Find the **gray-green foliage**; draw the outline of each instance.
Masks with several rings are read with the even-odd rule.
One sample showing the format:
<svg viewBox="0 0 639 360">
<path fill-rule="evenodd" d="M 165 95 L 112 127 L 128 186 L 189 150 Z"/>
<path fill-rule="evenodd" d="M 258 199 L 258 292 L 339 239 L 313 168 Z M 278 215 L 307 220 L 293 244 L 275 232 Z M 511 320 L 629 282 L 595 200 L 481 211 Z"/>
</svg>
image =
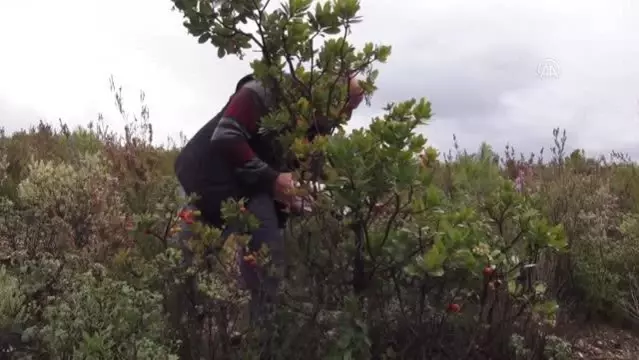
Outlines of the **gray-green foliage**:
<svg viewBox="0 0 639 360">
<path fill-rule="evenodd" d="M 6 267 L 2 266 L 0 269 L 0 328 L 5 330 L 10 329 L 18 323 L 24 321 L 25 311 L 24 305 L 25 303 L 25 296 L 21 290 L 18 278 L 7 271 Z"/>
<path fill-rule="evenodd" d="M 70 287 L 64 294 L 53 301 L 45 308 L 43 314 L 44 326 L 38 328 L 37 332 L 51 355 L 55 358 L 63 359 L 71 356 L 76 359 L 178 359 L 170 356 L 170 350 L 166 346 L 166 333 L 161 295 L 146 289 L 138 290 L 125 282 L 113 280 L 108 277 L 98 278 L 92 272 L 73 275 L 69 280 Z"/>
<path fill-rule="evenodd" d="M 38 354 L 53 359 L 177 359 L 172 355 L 172 346 L 176 345 L 173 340 L 167 340 L 167 330 L 161 294 L 147 289 L 137 289 L 125 282 L 112 279 L 105 268 L 100 265 L 85 266 L 85 261 L 73 256 L 57 259 L 45 256 L 37 259 L 21 259 L 19 255 L 13 259 L 23 264 L 11 273 L 2 268 L 0 272 L 0 290 L 3 296 L 0 302 L 0 330 L 21 333 L 19 340 L 10 346 L 20 351 L 30 347 L 32 356 Z"/>
</svg>

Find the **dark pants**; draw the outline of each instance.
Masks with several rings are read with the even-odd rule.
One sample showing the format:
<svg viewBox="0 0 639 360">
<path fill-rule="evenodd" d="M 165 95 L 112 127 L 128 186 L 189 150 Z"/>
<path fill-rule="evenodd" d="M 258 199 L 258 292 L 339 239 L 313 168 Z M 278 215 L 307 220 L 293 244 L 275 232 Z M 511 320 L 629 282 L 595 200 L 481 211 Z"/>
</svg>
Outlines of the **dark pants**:
<svg viewBox="0 0 639 360">
<path fill-rule="evenodd" d="M 286 217 L 272 197 L 266 194 L 259 194 L 250 197 L 246 205 L 246 209 L 259 220 L 260 226 L 250 234 L 249 249 L 253 251 L 259 250 L 263 244 L 267 246 L 271 261 L 269 269 L 278 268 L 276 273 L 280 275 L 285 263 L 284 244 L 282 230 L 286 222 Z M 268 275 L 264 268 L 249 266 L 244 260 L 244 256 L 248 254 L 243 247 L 237 247 L 237 259 L 240 272 L 239 285 L 251 292 L 250 312 L 251 322 L 257 321 L 267 313 L 274 303 L 280 279 L 278 276 Z M 221 225 L 221 218 L 206 218 L 204 211 L 201 221 L 216 227 L 223 227 L 222 235 L 225 240 L 231 235 L 242 230 L 230 224 Z M 180 244 L 191 236 L 187 226 L 180 236 Z M 190 264 L 192 255 L 183 245 L 182 247 L 185 251 L 185 262 Z M 212 203 L 207 203 L 205 207 L 214 207 Z M 203 197 L 199 201 L 205 203 L 207 199 Z"/>
<path fill-rule="evenodd" d="M 282 222 L 275 201 L 269 195 L 259 195 L 251 197 L 246 206 L 247 210 L 259 220 L 260 227 L 252 232 L 248 247 L 248 251 L 258 251 L 262 246 L 266 245 L 271 262 L 268 267 L 268 271 L 260 266 L 255 267 L 248 264 L 244 260 L 244 256 L 249 254 L 244 247 L 238 247 L 237 258 L 241 276 L 241 283 L 251 294 L 250 312 L 252 321 L 256 321 L 265 314 L 270 307 L 274 305 L 280 280 L 279 276 L 285 265 L 285 250 L 282 232 Z M 223 237 L 227 237 L 240 230 L 228 225 L 223 232 Z"/>
</svg>

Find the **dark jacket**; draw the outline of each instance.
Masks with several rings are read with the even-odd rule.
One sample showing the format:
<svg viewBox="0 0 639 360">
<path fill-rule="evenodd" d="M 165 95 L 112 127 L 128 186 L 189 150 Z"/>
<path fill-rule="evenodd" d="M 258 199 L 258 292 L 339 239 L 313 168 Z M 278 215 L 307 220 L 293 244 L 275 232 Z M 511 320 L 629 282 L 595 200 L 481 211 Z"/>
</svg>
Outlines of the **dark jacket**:
<svg viewBox="0 0 639 360">
<path fill-rule="evenodd" d="M 221 111 L 198 131 L 182 150 L 175 163 L 175 173 L 186 194 L 196 194 L 199 199 L 195 204 L 202 213 L 204 220 L 216 226 L 222 226 L 220 203 L 229 198 L 248 198 L 257 193 L 272 194 L 278 173 L 291 171 L 298 167 L 297 163 L 287 161 L 276 139 L 277 134 L 265 134 L 260 131 L 260 120 L 277 105 L 276 95 L 249 74 L 238 82 L 235 92 Z M 330 134 L 329 122 L 316 120 L 315 125 L 310 128 L 307 135 L 310 141 L 318 134 Z M 321 158 L 314 158 L 311 168 L 315 175 L 311 179 L 318 180 L 321 175 Z M 279 213 L 280 221 L 285 223 L 286 215 Z"/>
<path fill-rule="evenodd" d="M 270 111 L 276 104 L 273 94 L 250 76 L 245 76 L 238 84 L 236 91 L 221 111 L 198 131 L 182 150 L 175 163 L 175 171 L 178 179 L 187 194 L 195 194 L 200 198 L 195 204 L 202 213 L 203 218 L 214 224 L 220 223 L 220 204 L 228 198 L 250 197 L 253 193 L 266 193 L 272 194 L 276 178 L 280 172 L 287 171 L 281 152 L 273 138 L 259 132 L 260 119 Z"/>
</svg>

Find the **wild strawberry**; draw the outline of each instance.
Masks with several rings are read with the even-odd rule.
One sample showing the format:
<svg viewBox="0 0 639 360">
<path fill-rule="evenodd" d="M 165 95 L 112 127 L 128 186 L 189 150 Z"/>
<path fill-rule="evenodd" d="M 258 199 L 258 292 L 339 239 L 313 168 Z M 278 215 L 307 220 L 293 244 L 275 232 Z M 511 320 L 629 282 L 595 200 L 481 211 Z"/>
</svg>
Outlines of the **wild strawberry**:
<svg viewBox="0 0 639 360">
<path fill-rule="evenodd" d="M 250 254 L 243 257 L 243 259 L 244 263 L 251 267 L 255 267 L 257 264 L 257 262 L 255 258 L 252 254 Z"/>
<path fill-rule="evenodd" d="M 458 313 L 461 309 L 460 305 L 456 303 L 450 303 L 447 308 L 448 312 L 454 313 Z"/>
<path fill-rule="evenodd" d="M 246 207 L 242 206 L 240 206 L 240 213 L 247 213 L 248 209 L 247 211 Z"/>
<path fill-rule="evenodd" d="M 184 210 L 181 210 L 178 216 L 179 216 L 179 218 L 187 224 L 189 224 L 189 225 L 194 223 L 195 219 L 193 212 L 190 210 L 182 209 Z"/>
<path fill-rule="evenodd" d="M 483 270 L 483 275 L 488 278 L 491 277 L 494 272 L 494 268 L 491 266 L 486 266 Z"/>
</svg>

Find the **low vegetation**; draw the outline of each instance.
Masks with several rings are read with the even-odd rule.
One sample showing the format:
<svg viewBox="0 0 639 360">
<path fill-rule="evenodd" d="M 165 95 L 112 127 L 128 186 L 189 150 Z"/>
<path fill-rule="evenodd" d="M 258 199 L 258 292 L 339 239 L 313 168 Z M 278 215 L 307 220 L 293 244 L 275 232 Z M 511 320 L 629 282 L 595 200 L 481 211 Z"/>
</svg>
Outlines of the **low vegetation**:
<svg viewBox="0 0 639 360">
<path fill-rule="evenodd" d="M 224 3 L 219 9 L 206 8 L 207 1 L 173 1 L 185 15 L 188 30 L 203 43 L 212 42 L 224 57 L 256 45 L 264 56 L 251 64 L 257 76 L 280 89 L 294 88 L 293 93 L 282 91 L 282 104 L 264 123 L 264 130 L 277 133 L 292 159 L 308 159 L 320 153 L 324 158 L 325 187 L 320 191 L 300 172 L 302 191 L 312 193 L 319 201 L 313 214 L 292 217 L 286 231 L 288 264 L 285 269 L 272 269 L 266 247 L 245 261 L 285 275 L 280 303 L 265 326 L 249 326 L 246 320 L 248 294 L 237 284 L 238 268 L 234 250 L 248 239 L 239 235 L 221 242 L 219 231 L 199 223 L 183 206 L 190 200 L 179 195 L 171 166 L 180 146 L 154 146 L 146 106 L 137 117 L 125 112 L 120 91 L 113 85 L 116 102 L 128 124 L 122 136 L 105 129 L 101 121 L 75 129 L 45 123 L 0 139 L 0 348 L 11 359 L 334 359 L 570 359 L 579 355 L 573 343 L 562 334 L 562 325 L 579 316 L 592 323 L 605 322 L 618 326 L 634 326 L 639 318 L 639 178 L 637 165 L 621 154 L 589 159 L 581 150 L 565 154 L 566 134 L 555 128 L 549 154 L 520 155 L 510 146 L 501 155 L 485 143 L 475 153 L 456 148 L 443 155 L 426 143 L 431 104 L 424 99 L 392 104 L 366 128 L 306 142 L 299 140 L 318 111 L 338 120 L 346 88 L 331 80 L 353 68 L 363 74 L 367 95 L 374 93 L 375 62 L 386 61 L 390 47 L 366 45 L 360 53 L 345 40 L 357 18 L 358 2 L 340 0 L 312 9 L 311 1 L 297 0 L 270 12 L 248 0 Z M 225 204 L 226 217 L 255 226 L 255 222 L 238 202 Z M 238 27 L 247 21 L 258 25 L 257 33 L 248 33 Z M 329 39 L 315 49 L 313 40 L 324 35 Z M 287 67 L 294 76 L 280 76 Z M 302 161 L 302 170 L 309 170 L 309 162 Z"/>
</svg>

